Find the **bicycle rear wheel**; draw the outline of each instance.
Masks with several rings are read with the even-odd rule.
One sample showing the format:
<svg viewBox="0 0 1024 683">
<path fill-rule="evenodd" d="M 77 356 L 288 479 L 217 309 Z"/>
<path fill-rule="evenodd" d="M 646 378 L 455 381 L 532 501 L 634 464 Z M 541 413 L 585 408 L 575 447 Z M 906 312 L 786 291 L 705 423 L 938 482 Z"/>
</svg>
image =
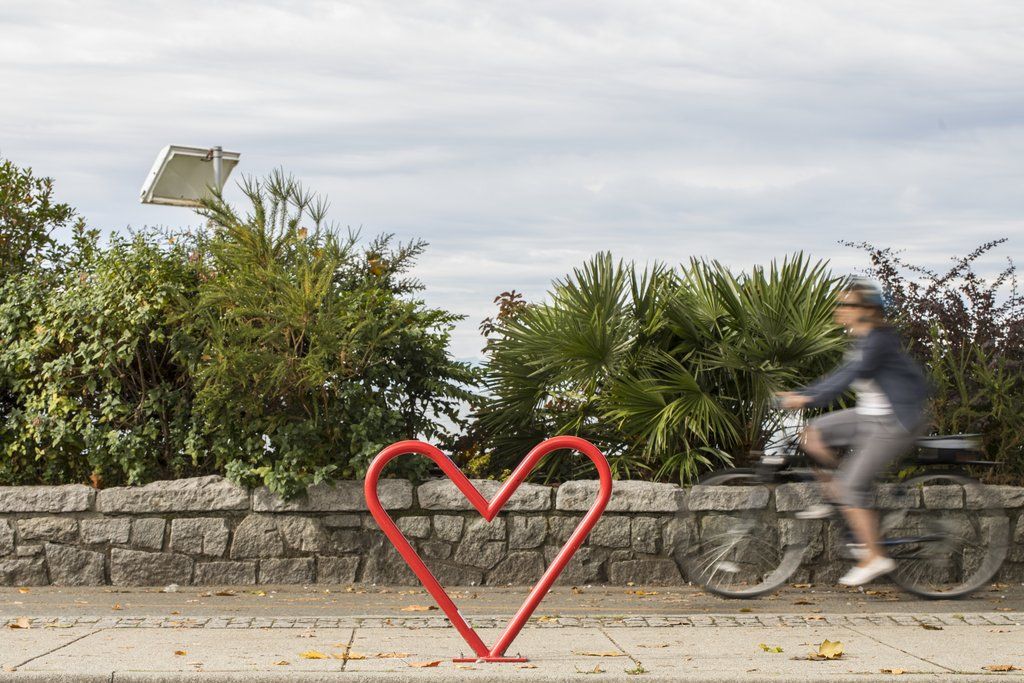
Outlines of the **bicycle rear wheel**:
<svg viewBox="0 0 1024 683">
<path fill-rule="evenodd" d="M 929 599 L 946 599 L 966 596 L 988 583 L 995 576 L 1007 554 L 1009 545 L 1009 521 L 1000 501 L 993 491 L 974 480 L 954 473 L 937 472 L 917 476 L 899 485 L 900 493 L 889 501 L 893 509 L 881 511 L 880 528 L 886 551 L 897 563 L 897 569 L 890 575 L 894 582 L 908 592 Z"/>
<path fill-rule="evenodd" d="M 681 561 L 689 580 L 708 592 L 727 598 L 753 598 L 775 590 L 786 582 L 799 566 L 806 546 L 793 544 L 782 548 L 774 520 L 768 518 L 764 510 L 752 505 L 749 509 L 689 512 L 690 538 Z M 715 473 L 705 478 L 691 490 L 691 500 L 719 496 L 734 502 L 762 498 L 767 502 L 768 484 L 751 471 L 733 470 Z M 730 493 L 722 488 L 741 489 Z"/>
</svg>

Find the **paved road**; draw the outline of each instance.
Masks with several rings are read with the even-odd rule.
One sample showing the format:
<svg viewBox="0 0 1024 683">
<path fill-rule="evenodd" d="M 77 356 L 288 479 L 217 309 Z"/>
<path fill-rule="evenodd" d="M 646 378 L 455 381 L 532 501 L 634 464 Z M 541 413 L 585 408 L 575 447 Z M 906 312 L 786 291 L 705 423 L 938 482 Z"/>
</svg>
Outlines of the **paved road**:
<svg viewBox="0 0 1024 683">
<path fill-rule="evenodd" d="M 998 586 L 965 601 L 927 602 L 912 600 L 884 587 L 869 591 L 790 588 L 771 598 L 744 602 L 723 601 L 686 588 L 556 588 L 509 651 L 530 656 L 529 664 L 455 664 L 451 657 L 469 653 L 467 646 L 436 610 L 419 611 L 433 604 L 423 590 L 400 588 L 183 588 L 169 594 L 153 589 L 0 589 L 0 650 L 0 683 L 8 680 L 205 681 L 349 680 L 418 680 L 463 679 L 535 681 L 591 680 L 875 680 L 1020 680 L 1022 671 L 994 672 L 984 667 L 1024 666 L 1024 586 Z M 525 590 L 462 588 L 452 595 L 486 643 L 495 640 Z M 806 658 L 825 639 L 842 642 L 844 654 L 836 660 L 813 661 Z"/>
</svg>

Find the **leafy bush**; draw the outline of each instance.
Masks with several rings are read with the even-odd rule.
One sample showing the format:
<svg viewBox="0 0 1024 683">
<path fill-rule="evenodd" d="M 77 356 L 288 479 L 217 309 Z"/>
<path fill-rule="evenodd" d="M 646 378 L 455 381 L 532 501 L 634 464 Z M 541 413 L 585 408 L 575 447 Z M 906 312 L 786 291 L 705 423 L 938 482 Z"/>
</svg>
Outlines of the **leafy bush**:
<svg viewBox="0 0 1024 683">
<path fill-rule="evenodd" d="M 451 360 L 447 350 L 450 329 L 459 316 L 428 307 L 412 296 L 421 285 L 402 276 L 425 246 L 420 242 L 394 246 L 390 237 L 380 237 L 361 250 L 354 235 L 344 236 L 325 223 L 325 204 L 279 172 L 264 181 L 247 181 L 244 188 L 253 209 L 244 217 L 220 199 L 208 202 L 205 213 L 217 227 L 209 245 L 209 279 L 203 284 L 194 333 L 205 342 L 192 364 L 196 385 L 196 416 L 200 438 L 189 447 L 193 453 L 211 453 L 216 465 L 238 478 L 261 481 L 290 496 L 308 484 L 332 477 L 362 477 L 371 458 L 387 444 L 399 439 L 422 437 L 445 445 L 453 437 L 441 421 L 458 426 L 460 403 L 472 396 L 465 387 L 475 379 L 468 365 Z M 406 462 L 406 468 L 423 469 L 424 461 Z"/>
<path fill-rule="evenodd" d="M 576 434 L 601 446 L 619 476 L 692 480 L 700 468 L 744 458 L 750 449 L 760 448 L 776 430 L 778 414 L 768 409 L 771 393 L 814 378 L 837 361 L 842 339 L 830 316 L 836 284 L 822 263 L 812 263 L 801 255 L 738 275 L 716 262 L 694 260 L 675 271 L 659 265 L 642 272 L 601 253 L 571 275 L 555 283 L 546 303 L 526 304 L 513 292 L 499 298 L 500 314 L 481 327 L 490 334 L 486 348 L 485 383 L 491 397 L 478 408 L 473 443 L 462 444 L 475 471 L 498 473 L 512 465 L 539 440 L 558 434 Z M 573 466 L 564 458 L 550 461 L 547 474 L 555 479 L 574 476 Z"/>
<path fill-rule="evenodd" d="M 931 410 L 935 429 L 941 433 L 982 433 L 989 456 L 1005 465 L 987 476 L 1017 481 L 1024 477 L 1024 300 L 1020 293 L 1012 260 L 992 278 L 986 278 L 974 271 L 978 260 L 1007 241 L 1002 239 L 988 242 L 964 256 L 954 257 L 948 270 L 937 271 L 910 264 L 891 248 L 881 248 L 865 243 L 846 243 L 867 252 L 871 263 L 870 273 L 879 280 L 885 290 L 891 315 L 913 354 L 928 368 L 935 392 Z"/>
<path fill-rule="evenodd" d="M 108 246 L 100 248 L 97 234 L 77 230 L 69 259 L 52 271 L 31 270 L 6 280 L 0 292 L 0 336 L 10 341 L 0 351 L 0 373 L 7 377 L 18 404 L 4 422 L 0 481 L 19 483 L 85 481 L 91 476 L 110 484 L 182 476 L 203 471 L 202 463 L 185 458 L 181 446 L 190 428 L 191 380 L 178 355 L 192 343 L 176 320 L 195 303 L 199 283 L 185 247 L 164 248 L 157 233 L 144 233 L 125 238 L 113 235 Z"/>
<path fill-rule="evenodd" d="M 22 251 L 42 254 L 35 267 L 8 272 L 0 288 L 0 385 L 10 392 L 9 408 L 0 418 L 0 483 L 139 483 L 158 478 L 221 472 L 249 483 L 261 482 L 290 497 L 310 483 L 332 478 L 362 476 L 372 455 L 395 439 L 424 437 L 445 446 L 461 423 L 459 411 L 476 376 L 466 364 L 452 361 L 447 349 L 451 327 L 458 317 L 426 306 L 414 296 L 421 285 L 402 276 L 425 247 L 420 241 L 398 246 L 386 235 L 361 247 L 355 235 L 343 235 L 325 222 L 326 205 L 278 172 L 264 181 L 247 181 L 244 187 L 251 203 L 244 216 L 218 197 L 202 210 L 212 225 L 211 234 L 167 235 L 151 231 L 112 237 L 106 247 L 79 223 L 72 244 Z M 48 214 L 4 206 L 2 216 L 17 216 L 16 227 L 51 216 L 49 226 L 72 219 L 74 213 L 46 203 Z M 409 461 L 406 474 L 423 470 L 423 462 Z M 24 178 L 14 173 L 16 195 Z"/>
</svg>

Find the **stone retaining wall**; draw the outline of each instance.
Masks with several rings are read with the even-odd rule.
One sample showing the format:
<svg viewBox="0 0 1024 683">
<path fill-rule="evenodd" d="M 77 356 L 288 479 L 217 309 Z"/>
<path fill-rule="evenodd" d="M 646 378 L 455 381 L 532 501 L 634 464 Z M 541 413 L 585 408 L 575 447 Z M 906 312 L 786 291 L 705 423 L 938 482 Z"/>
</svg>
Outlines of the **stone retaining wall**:
<svg viewBox="0 0 1024 683">
<path fill-rule="evenodd" d="M 281 584 L 418 583 L 365 510 L 361 481 L 313 487 L 305 497 L 287 503 L 265 489 L 247 490 L 213 476 L 96 491 L 86 486 L 0 487 L 0 586 L 54 585 Z M 678 584 L 685 580 L 681 561 L 694 532 L 714 527 L 721 516 L 755 510 L 768 538 L 781 542 L 797 537 L 809 543 L 798 580 L 830 581 L 848 565 L 835 555 L 834 530 L 825 522 L 797 522 L 791 514 L 809 503 L 814 490 L 806 484 L 788 484 L 775 488 L 695 487 L 686 491 L 670 484 L 618 481 L 606 512 L 563 575 L 562 582 L 574 584 L 611 583 Z M 556 487 L 523 484 L 493 523 L 484 522 L 449 480 L 433 480 L 416 487 L 404 479 L 380 482 L 380 500 L 444 585 L 532 585 L 564 543 L 596 495 L 597 481 L 576 481 Z M 1002 580 L 1024 580 L 1024 487 L 986 487 L 1006 509 L 1013 545 L 1001 575 Z M 938 487 L 917 504 L 930 508 L 959 508 L 969 515 L 971 505 L 959 487 Z M 499 487 L 492 481 L 473 481 L 486 497 Z"/>
</svg>

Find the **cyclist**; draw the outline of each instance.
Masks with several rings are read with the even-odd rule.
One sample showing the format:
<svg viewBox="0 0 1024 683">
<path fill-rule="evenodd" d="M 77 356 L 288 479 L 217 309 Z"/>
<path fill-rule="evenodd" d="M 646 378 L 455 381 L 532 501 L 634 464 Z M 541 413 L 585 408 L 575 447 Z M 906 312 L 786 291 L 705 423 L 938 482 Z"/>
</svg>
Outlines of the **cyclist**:
<svg viewBox="0 0 1024 683">
<path fill-rule="evenodd" d="M 895 562 L 884 554 L 878 543 L 879 534 L 877 516 L 870 507 L 873 481 L 898 457 L 907 451 L 927 427 L 924 411 L 929 387 L 922 370 L 902 349 L 897 335 L 885 320 L 882 291 L 869 280 L 853 277 L 840 293 L 833 315 L 836 323 L 844 327 L 853 342 L 842 363 L 836 370 L 798 391 L 777 393 L 781 407 L 789 409 L 824 407 L 852 388 L 856 396 L 856 407 L 827 413 L 811 421 L 802 433 L 802 448 L 820 465 L 837 471 L 834 477 L 826 477 L 823 489 L 826 499 L 839 506 L 856 538 L 863 547 L 859 563 L 839 580 L 842 585 L 855 586 L 865 584 L 895 569 Z M 803 519 L 818 519 L 832 515 L 833 505 L 818 504 L 796 515 Z M 849 453 L 840 463 L 834 449 L 848 449 Z"/>
</svg>

